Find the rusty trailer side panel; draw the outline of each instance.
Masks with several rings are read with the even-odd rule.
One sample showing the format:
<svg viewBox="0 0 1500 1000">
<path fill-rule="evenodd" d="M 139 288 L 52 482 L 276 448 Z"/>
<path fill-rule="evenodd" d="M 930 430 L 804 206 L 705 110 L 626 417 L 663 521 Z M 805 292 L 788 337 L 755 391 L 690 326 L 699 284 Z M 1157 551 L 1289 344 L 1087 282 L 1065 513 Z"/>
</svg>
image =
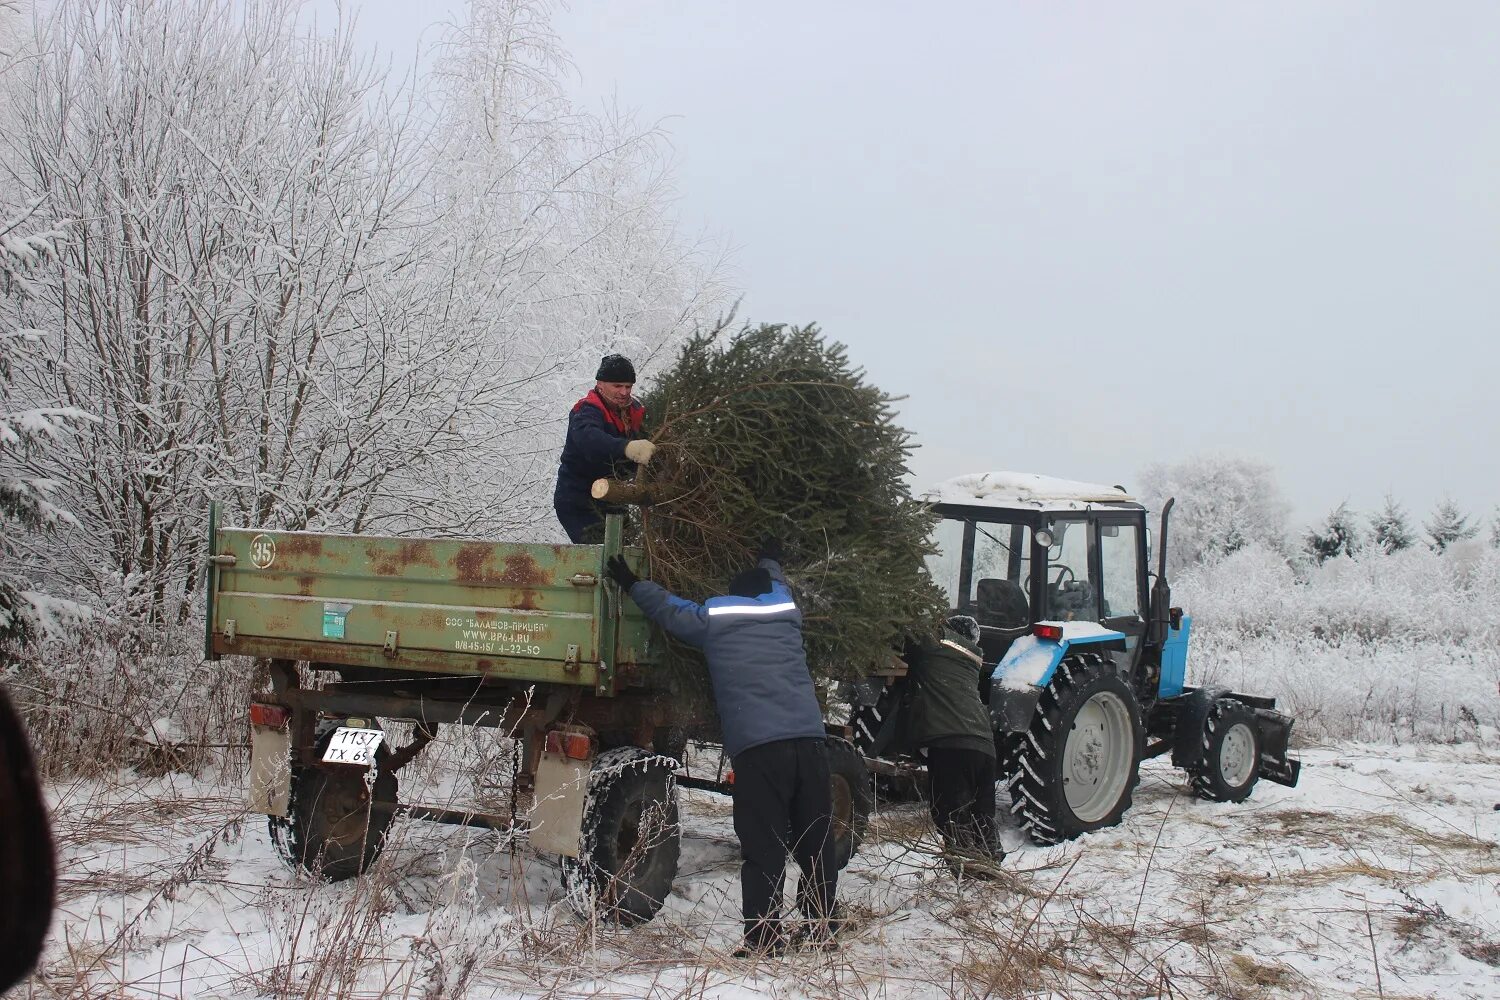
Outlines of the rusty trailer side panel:
<svg viewBox="0 0 1500 1000">
<path fill-rule="evenodd" d="M 291 659 L 381 670 L 500 678 L 590 687 L 600 694 L 612 694 L 618 680 L 627 683 L 650 661 L 650 627 L 632 601 L 622 600 L 603 574 L 605 558 L 620 549 L 618 520 L 612 519 L 603 545 L 550 545 L 285 532 L 219 527 L 214 516 L 209 580 L 207 653 Z M 639 550 L 622 550 L 634 565 L 642 562 Z"/>
</svg>

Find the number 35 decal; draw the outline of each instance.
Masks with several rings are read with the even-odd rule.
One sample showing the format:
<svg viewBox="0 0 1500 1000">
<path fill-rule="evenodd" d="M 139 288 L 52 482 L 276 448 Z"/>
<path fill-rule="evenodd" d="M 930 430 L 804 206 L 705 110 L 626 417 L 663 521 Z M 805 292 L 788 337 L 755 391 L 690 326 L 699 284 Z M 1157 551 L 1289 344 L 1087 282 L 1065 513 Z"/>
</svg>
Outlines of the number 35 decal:
<svg viewBox="0 0 1500 1000">
<path fill-rule="evenodd" d="M 267 534 L 258 534 L 251 540 L 249 553 L 252 565 L 259 569 L 267 568 L 275 561 L 276 549 L 274 539 Z"/>
</svg>

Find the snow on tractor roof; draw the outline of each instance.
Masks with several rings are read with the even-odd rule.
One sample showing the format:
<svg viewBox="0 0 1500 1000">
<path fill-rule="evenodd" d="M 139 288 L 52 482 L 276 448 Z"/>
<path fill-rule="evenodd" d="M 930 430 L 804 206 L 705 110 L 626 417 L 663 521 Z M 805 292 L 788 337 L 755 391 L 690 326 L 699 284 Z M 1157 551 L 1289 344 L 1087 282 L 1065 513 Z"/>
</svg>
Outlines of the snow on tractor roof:
<svg viewBox="0 0 1500 1000">
<path fill-rule="evenodd" d="M 990 472 L 964 475 L 942 482 L 918 495 L 918 499 L 926 502 L 973 506 L 1054 510 L 1083 510 L 1095 503 L 1134 503 L 1137 499 L 1119 488 L 1034 474 L 1009 472 Z"/>
</svg>

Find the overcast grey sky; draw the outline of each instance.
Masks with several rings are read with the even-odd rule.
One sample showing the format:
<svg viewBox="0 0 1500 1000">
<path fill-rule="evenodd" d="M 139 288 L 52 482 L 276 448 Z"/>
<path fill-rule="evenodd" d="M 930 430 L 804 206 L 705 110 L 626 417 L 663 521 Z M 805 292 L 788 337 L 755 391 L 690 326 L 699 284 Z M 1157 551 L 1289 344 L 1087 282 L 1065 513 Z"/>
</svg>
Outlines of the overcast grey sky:
<svg viewBox="0 0 1500 1000">
<path fill-rule="evenodd" d="M 706 0 L 574 0 L 556 24 L 577 65 L 576 96 L 593 104 L 612 96 L 648 118 L 670 118 L 684 223 L 730 237 L 749 320 L 819 322 L 887 391 L 908 396 L 902 415 L 922 445 L 913 465 L 919 483 L 997 467 L 1132 485 L 1145 464 L 1212 450 L 1270 461 L 1299 518 L 1317 517 L 1343 498 L 1368 511 L 1390 490 L 1420 517 L 1445 492 L 1484 517 L 1500 502 L 1500 423 L 1495 404 L 1500 283 L 1500 3 L 1036 3 L 710 2 Z M 399 51 L 443 5 L 418 12 L 370 0 L 361 15 L 366 34 Z"/>
</svg>

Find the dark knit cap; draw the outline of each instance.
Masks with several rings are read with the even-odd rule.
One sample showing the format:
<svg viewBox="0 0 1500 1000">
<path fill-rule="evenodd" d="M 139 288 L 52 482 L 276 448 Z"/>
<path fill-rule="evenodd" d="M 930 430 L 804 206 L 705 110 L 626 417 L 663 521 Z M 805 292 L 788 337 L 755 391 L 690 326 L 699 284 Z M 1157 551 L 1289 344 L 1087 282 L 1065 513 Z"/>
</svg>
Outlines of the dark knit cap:
<svg viewBox="0 0 1500 1000">
<path fill-rule="evenodd" d="M 772 588 L 772 582 L 770 574 L 766 569 L 758 567 L 738 573 L 731 581 L 729 587 L 729 593 L 734 596 L 753 598 L 769 592 Z"/>
<path fill-rule="evenodd" d="M 595 377 L 596 381 L 605 382 L 634 384 L 636 380 L 636 373 L 630 360 L 619 354 L 611 354 L 603 357 Z"/>
<path fill-rule="evenodd" d="M 944 625 L 953 632 L 976 644 L 980 641 L 980 628 L 978 622 L 973 617 L 962 615 L 957 615 L 947 618 Z"/>
</svg>

